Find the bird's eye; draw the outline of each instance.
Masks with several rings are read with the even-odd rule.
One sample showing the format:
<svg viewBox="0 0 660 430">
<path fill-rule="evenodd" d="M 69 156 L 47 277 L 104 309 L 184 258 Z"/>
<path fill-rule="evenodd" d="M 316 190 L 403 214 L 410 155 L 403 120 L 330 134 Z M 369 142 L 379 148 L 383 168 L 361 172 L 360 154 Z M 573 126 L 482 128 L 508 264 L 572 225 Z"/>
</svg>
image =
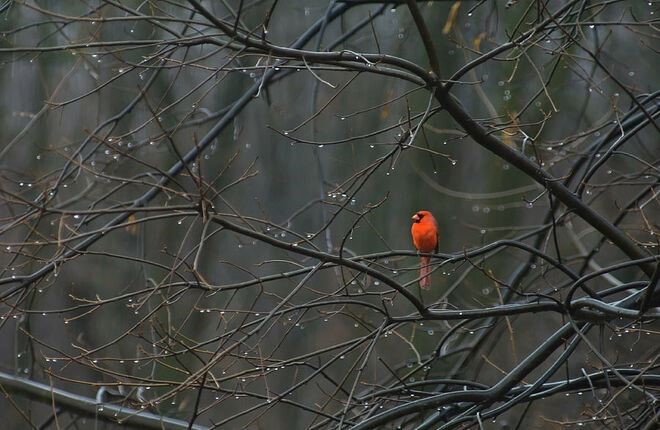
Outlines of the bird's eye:
<svg viewBox="0 0 660 430">
<path fill-rule="evenodd" d="M 420 218 L 422 218 L 424 215 L 425 214 L 419 213 L 416 215 Z"/>
</svg>

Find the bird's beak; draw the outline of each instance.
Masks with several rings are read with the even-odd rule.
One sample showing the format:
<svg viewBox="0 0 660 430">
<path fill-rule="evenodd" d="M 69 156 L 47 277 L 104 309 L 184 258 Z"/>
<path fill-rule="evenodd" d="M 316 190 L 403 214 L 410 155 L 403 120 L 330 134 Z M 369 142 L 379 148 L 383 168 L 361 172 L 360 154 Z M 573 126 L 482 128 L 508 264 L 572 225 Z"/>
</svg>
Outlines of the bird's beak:
<svg viewBox="0 0 660 430">
<path fill-rule="evenodd" d="M 411 219 L 415 222 L 418 222 L 420 219 L 420 217 L 416 214 L 414 214 Z"/>
</svg>

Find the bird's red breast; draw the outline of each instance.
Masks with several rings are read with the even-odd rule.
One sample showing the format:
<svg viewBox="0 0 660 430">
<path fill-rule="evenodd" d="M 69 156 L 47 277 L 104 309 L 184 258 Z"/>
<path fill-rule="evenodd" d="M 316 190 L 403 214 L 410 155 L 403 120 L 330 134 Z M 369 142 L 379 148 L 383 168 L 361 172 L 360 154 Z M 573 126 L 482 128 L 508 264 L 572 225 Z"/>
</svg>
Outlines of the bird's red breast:
<svg viewBox="0 0 660 430">
<path fill-rule="evenodd" d="M 424 253 L 437 252 L 438 248 L 438 226 L 436 221 L 432 214 L 428 211 L 422 210 L 415 213 L 412 218 L 413 222 L 411 229 L 413 242 L 417 250 Z"/>
</svg>

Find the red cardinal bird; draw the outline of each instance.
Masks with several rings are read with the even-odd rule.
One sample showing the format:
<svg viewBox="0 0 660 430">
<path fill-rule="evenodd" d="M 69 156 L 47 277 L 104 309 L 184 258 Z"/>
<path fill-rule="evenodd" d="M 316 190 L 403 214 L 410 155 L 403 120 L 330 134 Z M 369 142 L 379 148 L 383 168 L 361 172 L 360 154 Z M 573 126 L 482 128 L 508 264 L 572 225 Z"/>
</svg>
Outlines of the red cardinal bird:
<svg viewBox="0 0 660 430">
<path fill-rule="evenodd" d="M 424 253 L 438 252 L 438 226 L 436 221 L 431 212 L 423 210 L 415 213 L 412 217 L 413 222 L 411 230 L 414 245 L 419 252 Z M 420 279 L 419 284 L 422 289 L 429 289 L 431 280 L 430 257 L 421 256 Z"/>
</svg>

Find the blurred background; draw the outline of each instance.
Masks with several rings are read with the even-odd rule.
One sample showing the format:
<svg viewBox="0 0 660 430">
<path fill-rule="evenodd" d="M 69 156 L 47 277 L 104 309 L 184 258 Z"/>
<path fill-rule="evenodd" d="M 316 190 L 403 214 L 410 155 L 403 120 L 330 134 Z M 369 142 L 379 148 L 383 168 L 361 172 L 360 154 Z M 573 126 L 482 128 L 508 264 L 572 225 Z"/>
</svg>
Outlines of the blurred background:
<svg viewBox="0 0 660 430">
<path fill-rule="evenodd" d="M 20 395 L 0 399 L 0 413 L 9 429 L 60 425 L 66 428 L 115 428 L 98 400 L 219 428 L 349 426 L 333 417 L 358 420 L 405 401 L 399 393 L 373 395 L 379 389 L 443 376 L 493 385 L 567 320 L 557 312 L 468 321 L 443 338 L 458 321 L 387 322 L 385 312 L 398 317 L 416 315 L 413 304 L 377 279 L 347 267 L 319 266 L 320 260 L 208 221 L 213 213 L 277 242 L 355 259 L 399 282 L 429 307 L 477 310 L 517 299 L 505 285 L 514 282 L 517 292 L 549 294 L 562 301 L 570 278 L 520 249 L 507 247 L 435 267 L 431 291 L 420 292 L 416 281 L 419 263 L 410 238 L 411 217 L 418 209 L 432 210 L 440 226 L 440 253 L 456 255 L 502 239 L 518 240 L 554 257 L 580 275 L 627 259 L 626 255 L 563 206 L 554 212 L 559 226 L 550 234 L 549 199 L 544 187 L 474 142 L 443 110 L 419 81 L 379 73 L 386 67 L 372 61 L 375 74 L 340 62 L 300 61 L 241 47 L 186 2 L 41 2 L 5 3 L 0 22 L 0 78 L 3 102 L 0 106 L 0 294 L 0 371 L 97 400 L 91 414 L 77 413 Z M 497 137 L 560 180 L 596 162 L 620 138 L 626 116 L 643 102 L 652 116 L 658 108 L 651 95 L 657 84 L 657 2 L 428 1 L 418 3 L 437 49 L 443 80 L 485 52 L 512 44 L 452 81 L 452 92 L 471 115 Z M 312 29 L 301 49 L 397 56 L 428 70 L 428 58 L 408 8 L 401 4 L 313 1 L 232 1 L 202 3 L 215 16 L 277 46 L 289 46 Z M 625 143 L 587 180 L 568 183 L 590 207 L 611 221 L 626 212 L 619 226 L 647 252 L 657 254 L 658 133 L 648 122 L 625 135 Z M 614 425 L 601 408 L 607 392 L 567 392 L 537 402 L 518 405 L 483 428 L 555 428 Z M 657 324 L 615 320 L 588 334 L 609 359 L 630 367 L 655 366 Z M 604 367 L 584 343 L 563 366 L 559 381 Z M 633 265 L 589 284 L 597 291 L 645 278 Z M 560 9 L 556 22 L 511 43 Z M 640 399 L 625 393 L 616 400 L 626 409 Z M 438 383 L 421 385 L 416 396 L 437 389 Z M 411 147 L 403 144 L 412 128 L 418 131 Z M 421 420 L 392 423 L 410 429 Z M 638 194 L 639 204 L 624 208 Z"/>
</svg>

